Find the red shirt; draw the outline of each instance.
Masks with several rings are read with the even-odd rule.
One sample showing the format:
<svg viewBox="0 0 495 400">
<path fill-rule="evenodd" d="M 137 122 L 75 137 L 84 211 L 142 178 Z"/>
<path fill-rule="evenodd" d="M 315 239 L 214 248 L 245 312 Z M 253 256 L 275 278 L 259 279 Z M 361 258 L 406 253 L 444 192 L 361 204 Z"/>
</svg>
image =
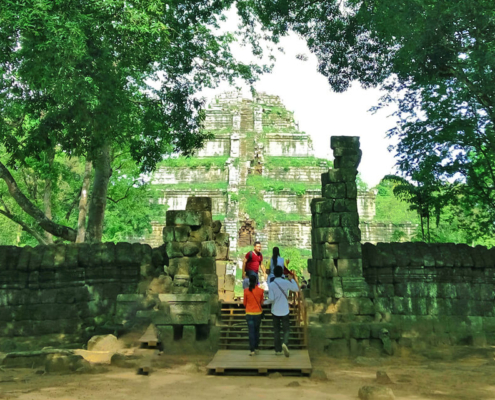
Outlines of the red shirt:
<svg viewBox="0 0 495 400">
<path fill-rule="evenodd" d="M 250 252 L 248 252 L 245 257 L 248 261 L 246 265 L 246 271 L 253 271 L 257 273 L 258 273 L 260 265 L 263 260 L 263 256 L 260 252 L 259 255 L 254 251 Z M 251 261 L 249 261 L 250 255 L 251 252 Z"/>
</svg>

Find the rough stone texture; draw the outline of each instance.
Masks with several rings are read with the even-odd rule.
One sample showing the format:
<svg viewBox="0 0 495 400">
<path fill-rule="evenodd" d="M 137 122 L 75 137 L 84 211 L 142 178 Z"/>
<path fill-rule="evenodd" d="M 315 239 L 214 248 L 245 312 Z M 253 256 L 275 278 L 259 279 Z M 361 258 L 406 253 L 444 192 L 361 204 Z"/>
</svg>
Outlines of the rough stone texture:
<svg viewBox="0 0 495 400">
<path fill-rule="evenodd" d="M 359 389 L 358 395 L 360 400 L 396 400 L 393 392 L 391 388 L 381 386 L 377 387 L 373 386 L 364 386 Z"/>
<path fill-rule="evenodd" d="M 141 275 L 164 270 L 165 257 L 152 256 L 153 250 L 147 245 L 124 243 L 104 243 L 95 245 L 81 244 L 39 246 L 22 250 L 10 247 L 0 247 L 0 351 L 23 350 L 38 349 L 47 346 L 75 343 L 84 343 L 94 334 L 114 332 L 111 327 L 113 316 L 116 312 L 117 296 L 121 294 L 137 293 L 139 281 L 154 278 Z"/>
</svg>

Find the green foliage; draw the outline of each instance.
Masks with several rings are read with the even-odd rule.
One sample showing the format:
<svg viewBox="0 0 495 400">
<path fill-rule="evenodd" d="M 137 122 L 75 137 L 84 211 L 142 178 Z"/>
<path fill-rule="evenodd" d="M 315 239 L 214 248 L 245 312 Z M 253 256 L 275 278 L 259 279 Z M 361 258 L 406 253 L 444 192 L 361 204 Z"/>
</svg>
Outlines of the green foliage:
<svg viewBox="0 0 495 400">
<path fill-rule="evenodd" d="M 124 241 L 132 237 L 138 237 L 151 232 L 151 221 L 163 221 L 166 207 L 157 203 L 160 192 L 144 180 L 139 167 L 130 157 L 128 153 L 114 155 L 112 165 L 113 169 L 109 184 L 107 210 L 103 233 L 103 241 Z M 77 228 L 78 208 L 82 177 L 84 170 L 85 159 L 76 157 L 68 158 L 63 152 L 57 152 L 52 167 L 48 170 L 34 158 L 26 158 L 25 166 L 17 169 L 13 173 L 22 190 L 34 204 L 43 210 L 43 197 L 44 179 L 50 177 L 52 184 L 51 200 L 52 206 L 52 218 L 55 222 Z M 0 216 L 2 223 L 0 231 L 0 245 L 14 244 L 35 246 L 40 243 L 29 233 L 21 230 L 19 225 L 15 224 L 9 220 L 4 224 L 5 216 Z M 0 193 L 1 205 L 0 210 L 7 210 L 41 236 L 45 234 L 34 219 L 26 215 L 8 194 L 6 184 L 0 180 Z M 0 153 L 0 162 L 8 155 Z"/>
<path fill-rule="evenodd" d="M 302 183 L 295 181 L 281 181 L 277 179 L 265 177 L 260 175 L 249 175 L 247 179 L 246 185 L 254 188 L 257 190 L 272 191 L 277 193 L 281 191 L 286 190 L 292 191 L 296 193 L 296 195 L 304 195 L 306 192 L 306 190 L 314 190 L 321 189 L 321 184 L 312 184 Z"/>
<path fill-rule="evenodd" d="M 217 156 L 215 157 L 206 157 L 202 158 L 192 157 L 170 157 L 165 159 L 158 164 L 159 167 L 169 167 L 173 168 L 177 167 L 181 168 L 193 168 L 204 167 L 208 170 L 213 167 L 214 168 L 219 168 L 223 170 L 225 167 L 225 163 L 229 156 Z"/>
<path fill-rule="evenodd" d="M 389 131 L 389 136 L 397 140 L 396 150 L 399 169 L 415 182 L 424 182 L 421 175 L 430 175 L 447 185 L 452 200 L 462 195 L 464 201 L 480 212 L 471 214 L 486 236 L 494 233 L 495 205 L 495 71 L 495 10 L 492 0 L 472 0 L 458 1 L 446 0 L 428 1 L 376 0 L 312 1 L 298 0 L 282 3 L 265 0 L 240 0 L 237 5 L 245 24 L 251 25 L 259 21 L 266 30 L 271 31 L 275 41 L 290 31 L 294 31 L 306 40 L 310 50 L 318 59 L 319 70 L 328 80 L 333 89 L 338 92 L 346 91 L 354 81 L 358 81 L 365 87 L 379 86 L 386 92 L 374 111 L 393 103 L 397 108 L 398 126 Z"/>
<path fill-rule="evenodd" d="M 240 191 L 239 195 L 240 197 L 240 210 L 248 214 L 251 219 L 255 220 L 257 229 L 263 229 L 267 222 L 276 222 L 295 221 L 310 220 L 310 216 L 293 213 L 287 213 L 283 211 L 274 209 L 270 204 L 263 200 L 262 193 L 249 189 Z"/>
</svg>

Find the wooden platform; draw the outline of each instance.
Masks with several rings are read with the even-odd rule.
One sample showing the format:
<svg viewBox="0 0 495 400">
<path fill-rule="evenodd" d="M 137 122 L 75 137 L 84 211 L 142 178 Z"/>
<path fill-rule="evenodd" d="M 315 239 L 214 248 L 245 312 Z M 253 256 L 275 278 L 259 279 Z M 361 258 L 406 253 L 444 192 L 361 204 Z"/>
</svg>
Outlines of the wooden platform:
<svg viewBox="0 0 495 400">
<path fill-rule="evenodd" d="M 249 356 L 249 350 L 219 350 L 207 367 L 208 370 L 215 373 L 223 373 L 229 371 L 241 372 L 242 371 L 254 371 L 260 373 L 266 373 L 270 371 L 287 372 L 297 372 L 303 374 L 310 374 L 312 371 L 312 367 L 308 352 L 307 350 L 291 350 L 289 358 L 282 355 L 275 355 L 273 350 L 260 351 L 260 354 L 253 356 Z"/>
</svg>

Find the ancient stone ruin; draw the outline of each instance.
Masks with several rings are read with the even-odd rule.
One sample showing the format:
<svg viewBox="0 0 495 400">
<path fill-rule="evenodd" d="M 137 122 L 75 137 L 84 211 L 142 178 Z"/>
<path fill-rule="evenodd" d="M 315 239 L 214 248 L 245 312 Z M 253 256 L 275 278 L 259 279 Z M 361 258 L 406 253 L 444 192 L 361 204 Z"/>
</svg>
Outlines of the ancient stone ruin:
<svg viewBox="0 0 495 400">
<path fill-rule="evenodd" d="M 419 351 L 439 346 L 468 345 L 482 346 L 495 343 L 495 310 L 493 301 L 495 294 L 495 248 L 448 243 L 365 243 L 361 246 L 354 179 L 360 158 L 359 137 L 332 137 L 331 144 L 336 161 L 333 168 L 322 175 L 322 192 L 325 197 L 312 200 L 312 258 L 308 263 L 311 279 L 311 290 L 306 292 L 306 301 L 309 314 L 309 349 L 320 355 L 322 351 L 333 356 L 378 356 L 382 354 L 396 354 L 408 349 Z"/>
<path fill-rule="evenodd" d="M 222 221 L 225 232 L 229 234 L 231 251 L 250 245 L 256 240 L 260 240 L 264 249 L 268 243 L 305 249 L 311 249 L 311 199 L 321 197 L 320 174 L 328 170 L 330 160 L 315 158 L 313 146 L 310 136 L 300 130 L 292 112 L 288 111 L 278 96 L 258 93 L 251 99 L 243 99 L 239 91 L 233 91 L 218 95 L 207 107 L 205 126 L 214 136 L 190 163 L 173 164 L 173 160 L 165 161 L 159 166 L 151 182 L 163 192 L 159 202 L 171 210 L 184 210 L 189 196 L 211 196 L 213 217 Z M 403 232 L 409 238 L 417 226 L 413 224 L 395 225 L 374 221 L 376 193 L 371 190 L 357 192 L 357 203 L 363 240 L 375 243 L 390 241 L 396 229 Z M 138 239 L 155 247 L 160 245 L 163 221 L 157 221 L 153 227 L 153 235 Z"/>
</svg>

